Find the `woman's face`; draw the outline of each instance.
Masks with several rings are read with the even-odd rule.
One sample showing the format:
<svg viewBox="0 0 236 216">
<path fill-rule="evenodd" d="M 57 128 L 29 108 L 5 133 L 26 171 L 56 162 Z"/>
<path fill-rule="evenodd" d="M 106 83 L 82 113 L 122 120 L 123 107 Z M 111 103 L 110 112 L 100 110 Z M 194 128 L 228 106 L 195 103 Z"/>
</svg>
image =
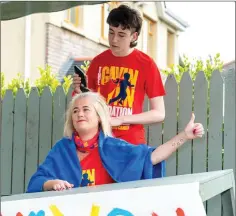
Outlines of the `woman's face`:
<svg viewBox="0 0 236 216">
<path fill-rule="evenodd" d="M 92 134 L 97 132 L 98 131 L 99 123 L 99 118 L 95 109 L 93 105 L 92 101 L 90 97 L 83 97 L 76 100 L 72 109 L 72 122 L 75 129 L 78 133 L 78 134 L 82 134 L 86 133 L 86 134 L 90 133 Z"/>
</svg>

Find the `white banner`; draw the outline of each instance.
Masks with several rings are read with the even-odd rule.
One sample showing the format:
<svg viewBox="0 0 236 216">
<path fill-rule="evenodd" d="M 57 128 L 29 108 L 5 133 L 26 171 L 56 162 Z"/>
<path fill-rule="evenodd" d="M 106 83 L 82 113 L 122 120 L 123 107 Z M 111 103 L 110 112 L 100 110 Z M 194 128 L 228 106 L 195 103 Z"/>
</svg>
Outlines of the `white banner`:
<svg viewBox="0 0 236 216">
<path fill-rule="evenodd" d="M 186 184 L 162 186 L 153 186 L 147 187 L 126 189 L 110 191 L 85 193 L 70 195 L 59 196 L 40 198 L 9 201 L 5 201 L 1 203 L 1 212 L 2 216 L 206 216 L 203 204 L 199 192 L 199 183 L 189 183 L 191 184 Z"/>
</svg>

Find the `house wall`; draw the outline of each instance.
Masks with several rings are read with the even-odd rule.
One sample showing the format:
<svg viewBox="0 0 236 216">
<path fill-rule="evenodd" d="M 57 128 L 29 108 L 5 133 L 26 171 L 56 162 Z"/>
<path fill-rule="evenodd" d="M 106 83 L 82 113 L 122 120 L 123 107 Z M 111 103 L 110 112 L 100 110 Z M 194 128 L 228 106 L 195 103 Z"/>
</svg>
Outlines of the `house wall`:
<svg viewBox="0 0 236 216">
<path fill-rule="evenodd" d="M 25 66 L 26 57 L 25 53 L 26 51 L 25 44 L 26 46 L 26 21 L 27 17 L 19 18 L 14 20 L 4 21 L 1 22 L 1 72 L 3 72 L 5 76 L 6 83 L 7 83 L 17 76 L 17 73 L 21 73 L 23 77 L 29 78 L 32 84 L 38 76 L 39 78 L 39 72 L 37 68 L 39 66 L 44 67 L 45 63 L 46 33 L 46 24 L 48 16 L 47 14 L 34 14 L 29 16 L 28 15 L 28 19 L 30 27 L 29 30 L 30 38 L 27 42 L 29 43 L 29 49 L 28 62 L 27 66 L 29 69 L 29 73 L 25 75 L 26 64 Z"/>
<path fill-rule="evenodd" d="M 64 21 L 65 17 L 66 11 L 44 14 L 34 14 L 29 16 L 31 20 L 30 27 L 30 58 L 28 58 L 29 63 L 27 64 L 30 69 L 30 73 L 25 75 L 25 50 L 25 36 L 26 38 L 25 27 L 26 17 L 21 18 L 14 20 L 2 22 L 1 53 L 1 66 L 6 78 L 6 82 L 10 81 L 19 71 L 23 76 L 28 75 L 32 84 L 39 75 L 38 66 L 44 67 L 46 63 L 49 64 L 54 72 L 57 72 L 69 57 L 93 57 L 100 53 L 104 50 L 108 48 L 108 42 L 101 38 L 101 30 L 102 14 L 101 5 L 91 5 L 89 6 L 83 6 L 82 28 L 77 28 Z M 152 50 L 149 53 L 157 63 L 160 69 L 166 68 L 167 64 L 167 30 L 170 26 L 158 19 L 158 16 L 155 3 L 151 2 L 142 6 L 138 6 L 138 4 L 130 3 L 133 6 L 143 12 L 143 15 L 151 19 L 155 24 L 155 31 L 154 40 L 150 46 Z M 174 56 L 173 61 L 178 64 L 178 53 L 177 32 L 173 29 L 171 30 L 175 33 L 174 49 Z M 142 36 L 140 35 L 137 49 L 138 48 L 142 50 Z"/>
<path fill-rule="evenodd" d="M 36 14 L 32 16 L 31 29 L 31 36 L 32 34 L 31 41 L 31 60 L 30 58 L 31 67 L 30 65 L 31 70 L 30 77 L 33 83 L 38 76 L 40 76 L 38 68 L 39 66 L 44 68 L 45 67 L 46 59 L 46 30 L 48 19 L 48 14 Z"/>
<path fill-rule="evenodd" d="M 107 47 L 103 45 L 97 43 L 85 37 L 70 31 L 66 29 L 55 26 L 51 24 L 47 24 L 47 49 L 46 62 L 52 67 L 52 71 L 56 73 L 60 70 L 61 66 L 71 57 L 93 57 L 105 50 Z"/>
<path fill-rule="evenodd" d="M 25 40 L 24 42 L 25 34 L 24 32 L 25 28 L 25 18 L 20 18 L 22 19 L 18 19 L 9 21 L 1 21 L 1 72 L 3 72 L 4 73 L 6 82 L 10 81 L 13 77 L 15 77 L 18 72 L 24 72 L 24 60 L 25 62 L 24 54 L 24 50 Z"/>
<path fill-rule="evenodd" d="M 101 34 L 101 5 L 93 5 L 89 6 L 83 6 L 83 22 L 84 28 L 78 29 L 68 23 L 64 22 L 66 11 L 63 11 L 52 13 L 49 16 L 50 24 L 47 24 L 47 52 L 46 61 L 52 68 L 53 72 L 57 72 L 65 62 L 65 61 L 71 57 L 93 57 L 97 55 L 103 51 L 108 48 L 108 44 L 102 43 L 100 38 Z M 96 19 L 92 19 L 90 15 L 96 15 Z"/>
</svg>

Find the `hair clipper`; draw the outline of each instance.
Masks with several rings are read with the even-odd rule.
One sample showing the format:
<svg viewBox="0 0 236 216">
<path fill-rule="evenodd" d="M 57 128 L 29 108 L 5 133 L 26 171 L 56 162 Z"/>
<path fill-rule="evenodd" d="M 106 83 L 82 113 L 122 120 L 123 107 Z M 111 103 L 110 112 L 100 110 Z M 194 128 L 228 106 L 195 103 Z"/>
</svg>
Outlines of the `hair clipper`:
<svg viewBox="0 0 236 216">
<path fill-rule="evenodd" d="M 74 66 L 74 71 L 81 79 L 81 81 L 80 88 L 82 92 L 87 92 L 90 90 L 87 88 L 86 75 L 78 66 Z"/>
</svg>

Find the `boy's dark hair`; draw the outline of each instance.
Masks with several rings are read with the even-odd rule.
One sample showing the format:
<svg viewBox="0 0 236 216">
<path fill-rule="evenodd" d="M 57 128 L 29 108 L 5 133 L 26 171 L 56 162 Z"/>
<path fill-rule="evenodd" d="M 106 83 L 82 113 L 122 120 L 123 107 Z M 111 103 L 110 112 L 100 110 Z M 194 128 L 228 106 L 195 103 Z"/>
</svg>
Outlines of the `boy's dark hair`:
<svg viewBox="0 0 236 216">
<path fill-rule="evenodd" d="M 133 9 L 126 5 L 120 5 L 119 7 L 112 9 L 107 18 L 107 24 L 111 25 L 109 26 L 118 27 L 120 24 L 122 27 L 122 29 L 127 29 L 131 30 L 132 34 L 133 32 L 137 32 L 139 36 L 142 26 L 142 18 L 140 14 L 137 10 Z M 130 46 L 131 48 L 135 47 L 137 44 L 137 40 L 132 42 L 131 41 Z"/>
</svg>

